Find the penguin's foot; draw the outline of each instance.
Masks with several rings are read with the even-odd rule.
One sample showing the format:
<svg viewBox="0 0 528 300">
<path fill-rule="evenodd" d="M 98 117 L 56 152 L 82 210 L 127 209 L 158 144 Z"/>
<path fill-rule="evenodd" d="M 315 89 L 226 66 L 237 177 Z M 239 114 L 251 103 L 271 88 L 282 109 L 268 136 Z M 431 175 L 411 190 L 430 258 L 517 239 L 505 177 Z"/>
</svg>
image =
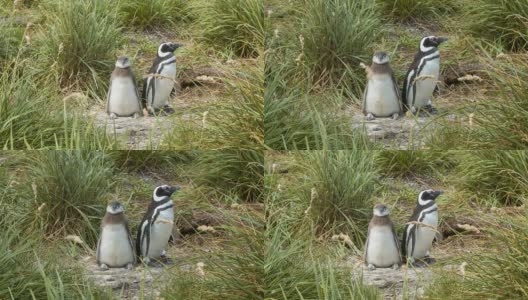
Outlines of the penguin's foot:
<svg viewBox="0 0 528 300">
<path fill-rule="evenodd" d="M 436 259 L 432 257 L 427 256 L 427 257 L 424 258 L 425 263 L 429 264 L 433 264 L 436 263 Z"/>
<path fill-rule="evenodd" d="M 113 119 L 112 120 L 117 118 L 117 115 L 114 113 L 110 113 L 109 117 L 111 118 L 109 119 Z"/>
<path fill-rule="evenodd" d="M 376 269 L 376 267 L 372 264 L 368 264 L 368 267 L 367 267 L 369 271 L 372 271 Z"/>
<path fill-rule="evenodd" d="M 167 265 L 173 265 L 174 263 L 172 259 L 166 256 L 166 252 L 164 251 L 163 251 L 161 256 L 160 257 L 160 261 Z"/>
<path fill-rule="evenodd" d="M 431 105 L 429 104 L 425 106 L 424 109 L 431 114 L 434 115 L 438 114 L 438 110 L 434 107 Z"/>
<path fill-rule="evenodd" d="M 128 263 L 126 267 L 128 271 L 129 270 L 132 270 L 133 268 L 133 264 L 132 263 Z"/>
<path fill-rule="evenodd" d="M 139 118 L 140 116 L 139 112 L 135 112 L 137 113 L 134 113 L 132 117 L 135 119 Z"/>
<path fill-rule="evenodd" d="M 175 111 L 172 107 L 167 104 L 168 105 L 165 105 L 162 109 L 164 113 L 169 114 L 173 114 Z"/>
<path fill-rule="evenodd" d="M 395 113 L 392 115 L 392 119 L 394 120 L 397 120 L 399 117 L 399 113 Z"/>
<path fill-rule="evenodd" d="M 104 271 L 108 270 L 110 268 L 105 264 L 101 264 L 100 267 L 101 270 Z"/>
<path fill-rule="evenodd" d="M 412 113 L 412 114 L 416 114 L 417 110 L 416 107 L 412 106 L 410 110 Z"/>
<path fill-rule="evenodd" d="M 393 270 L 398 270 L 400 268 L 399 264 L 394 264 L 392 267 Z"/>
<path fill-rule="evenodd" d="M 372 113 L 368 113 L 366 117 L 366 120 L 370 121 L 375 119 L 374 115 Z"/>
</svg>

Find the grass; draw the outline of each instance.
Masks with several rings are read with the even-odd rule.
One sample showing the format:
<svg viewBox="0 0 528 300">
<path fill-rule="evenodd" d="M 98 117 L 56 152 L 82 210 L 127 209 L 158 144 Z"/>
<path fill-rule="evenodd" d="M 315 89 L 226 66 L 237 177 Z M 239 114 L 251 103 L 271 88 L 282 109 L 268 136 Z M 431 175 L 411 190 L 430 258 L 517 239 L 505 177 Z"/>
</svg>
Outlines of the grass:
<svg viewBox="0 0 528 300">
<path fill-rule="evenodd" d="M 383 11 L 385 16 L 389 16 L 391 19 L 402 22 L 410 22 L 422 20 L 428 21 L 442 15 L 444 15 L 452 13 L 458 9 L 457 2 L 452 0 L 444 1 L 440 3 L 438 1 L 430 0 L 377 0 Z"/>
<path fill-rule="evenodd" d="M 379 171 L 374 162 L 374 153 L 360 150 L 349 150 L 345 151 L 308 151 L 300 154 L 299 163 L 305 170 L 307 178 L 303 183 L 303 189 L 300 196 L 306 208 L 306 212 L 313 220 L 318 232 L 323 232 L 345 230 L 357 244 L 361 244 L 365 236 L 363 231 L 368 221 L 373 204 L 372 199 L 379 187 L 378 177 Z"/>
<path fill-rule="evenodd" d="M 120 2 L 119 10 L 123 25 L 129 27 L 134 27 L 139 29 L 148 30 L 164 27 L 176 24 L 176 22 L 184 20 L 187 14 L 187 2 L 183 0 L 153 0 L 149 1 L 133 0 L 128 0 Z"/>
<path fill-rule="evenodd" d="M 91 121 L 83 119 L 78 115 L 68 113 L 69 109 L 69 103 L 64 102 L 63 111 L 46 109 L 52 106 L 57 108 L 57 104 L 62 102 L 58 95 L 48 87 L 44 88 L 39 87 L 33 80 L 31 74 L 21 72 L 22 66 L 17 64 L 5 70 L 0 77 L 0 146 L 4 149 L 62 149 L 66 148 L 87 149 L 107 149 L 116 147 L 118 143 L 111 137 L 106 135 L 104 131 L 95 127 Z"/>
<path fill-rule="evenodd" d="M 322 0 L 306 0 L 301 14 L 296 21 L 299 28 L 297 37 L 299 56 L 299 62 L 309 69 L 312 81 L 324 86 L 329 83 L 347 87 L 350 91 L 359 91 L 363 85 L 364 73 L 359 68 L 359 63 L 371 59 L 372 51 L 375 44 L 383 34 L 383 22 L 375 4 L 371 1 L 339 0 L 326 1 Z"/>
<path fill-rule="evenodd" d="M 202 111 L 201 116 L 194 111 L 194 116 L 201 120 L 192 120 L 182 119 L 182 123 L 177 125 L 163 140 L 162 149 L 186 150 L 191 149 L 230 149 L 249 150 L 262 149 L 264 141 L 263 110 L 263 87 L 264 76 L 261 70 L 262 61 L 253 61 L 241 70 L 230 73 L 223 79 L 227 90 L 222 96 L 222 101 L 201 106 L 197 110 Z"/>
<path fill-rule="evenodd" d="M 113 169 L 106 156 L 101 152 L 63 151 L 65 152 L 48 151 L 44 152 L 37 152 L 33 157 L 29 158 L 26 167 L 29 172 L 29 185 L 33 192 L 33 200 L 26 203 L 29 211 L 29 216 L 26 220 L 28 228 L 40 232 L 49 238 L 54 237 L 59 237 L 69 234 L 79 235 L 84 242 L 91 246 L 96 244 L 100 218 L 104 213 L 106 205 L 107 195 L 111 190 L 113 185 Z"/>
<path fill-rule="evenodd" d="M 481 151 L 473 151 L 464 153 L 460 159 L 460 165 L 457 167 L 458 173 L 456 184 L 467 191 L 472 198 L 480 203 L 494 206 L 507 205 L 518 205 L 526 203 L 528 190 L 528 153 L 525 151 L 493 151 L 483 150 Z"/>
<path fill-rule="evenodd" d="M 198 157 L 193 172 L 192 178 L 198 186 L 205 186 L 222 195 L 227 196 L 233 196 L 240 201 L 258 202 L 262 202 L 262 187 L 264 168 L 263 170 L 264 159 L 262 151 L 248 150 L 224 150 L 222 151 L 205 151 Z"/>
<path fill-rule="evenodd" d="M 490 220 L 491 230 L 492 249 L 467 257 L 468 263 L 466 275 L 463 279 L 459 275 L 447 274 L 441 277 L 433 286 L 426 290 L 425 299 L 444 299 L 452 297 L 471 299 L 491 298 L 496 299 L 519 299 L 528 297 L 526 269 L 528 265 L 527 244 L 528 238 L 525 226 L 528 220 L 526 216 L 514 218 L 509 217 L 500 224 Z"/>
<path fill-rule="evenodd" d="M 359 130 L 354 131 L 347 125 L 348 119 L 339 115 L 338 106 L 339 101 L 337 95 L 332 95 L 336 100 L 336 104 L 329 101 L 328 97 L 313 95 L 309 95 L 306 87 L 299 83 L 293 83 L 288 79 L 291 74 L 283 68 L 277 68 L 272 65 L 267 68 L 266 88 L 264 92 L 265 103 L 264 112 L 265 143 L 268 148 L 278 150 L 330 149 L 346 149 L 354 147 L 367 148 L 372 147 L 363 133 Z"/>
<path fill-rule="evenodd" d="M 238 56 L 247 57 L 255 57 L 259 55 L 263 49 L 265 32 L 264 6 L 262 0 L 214 0 L 210 1 L 198 1 L 196 5 L 196 15 L 197 25 L 200 29 L 202 39 L 215 47 L 225 50 L 231 51 Z"/>
<path fill-rule="evenodd" d="M 516 51 L 520 51 L 528 49 L 528 30 L 527 26 L 528 20 L 528 4 L 524 1 L 490 0 L 478 0 L 466 9 L 465 17 L 469 25 L 469 31 L 475 36 L 487 39 L 493 43 L 498 43 L 508 50 Z"/>
<path fill-rule="evenodd" d="M 437 177 L 444 173 L 446 169 L 454 168 L 456 155 L 454 153 L 447 151 L 414 151 L 410 150 L 406 151 L 395 151 L 385 150 L 378 152 L 377 158 L 377 162 L 380 166 L 384 174 L 394 177 L 407 177 L 418 176 Z"/>
<path fill-rule="evenodd" d="M 106 94 L 107 82 L 114 64 L 116 51 L 122 42 L 122 36 L 118 22 L 116 6 L 104 0 L 82 0 L 70 1 L 44 1 L 44 6 L 47 19 L 44 26 L 36 38 L 33 54 L 42 58 L 36 66 L 39 76 L 50 82 L 59 82 L 61 87 L 76 88 L 91 92 L 100 96 Z"/>
</svg>

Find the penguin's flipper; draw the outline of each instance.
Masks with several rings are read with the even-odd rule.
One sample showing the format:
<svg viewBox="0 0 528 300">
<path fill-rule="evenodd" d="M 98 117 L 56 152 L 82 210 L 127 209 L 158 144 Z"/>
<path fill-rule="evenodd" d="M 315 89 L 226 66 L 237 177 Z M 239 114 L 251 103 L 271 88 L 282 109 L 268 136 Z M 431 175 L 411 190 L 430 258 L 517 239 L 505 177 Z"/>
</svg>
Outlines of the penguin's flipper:
<svg viewBox="0 0 528 300">
<path fill-rule="evenodd" d="M 406 225 L 404 228 L 402 240 L 401 247 L 401 253 L 405 258 L 406 254 L 407 234 L 408 226 L 410 225 Z"/>
<path fill-rule="evenodd" d="M 366 106 L 366 99 L 368 91 L 368 81 L 367 84 L 365 87 L 363 95 L 363 103 L 362 107 L 363 106 L 362 110 L 364 115 L 367 115 Z"/>
<path fill-rule="evenodd" d="M 142 107 L 142 108 L 147 109 L 147 93 L 148 77 L 143 80 L 142 95 L 141 99 Z"/>
<path fill-rule="evenodd" d="M 367 260 L 368 262 L 367 258 L 368 250 L 367 252 L 368 248 L 370 235 L 370 227 L 368 230 L 367 238 L 364 251 L 364 262 L 367 266 Z"/>
<path fill-rule="evenodd" d="M 395 78 L 394 73 L 391 72 L 391 77 L 393 84 L 393 89 L 396 95 L 399 105 L 400 110 L 400 114 L 404 113 L 403 108 L 404 110 L 401 96 L 398 86 L 398 85 Z"/>
<path fill-rule="evenodd" d="M 395 231 L 394 225 L 392 223 L 391 228 L 391 229 L 395 245 L 398 252 L 399 257 L 399 261 L 401 264 L 402 260 L 402 256 L 401 255 L 399 241 Z"/>
<path fill-rule="evenodd" d="M 102 232 L 101 235 L 98 240 L 96 252 L 96 261 L 99 266 L 100 263 L 100 251 L 101 247 L 100 246 L 101 242 Z"/>
<path fill-rule="evenodd" d="M 129 228 L 128 222 L 126 219 L 124 223 L 127 234 L 128 242 L 129 240 L 130 249 L 132 250 L 133 260 L 135 262 L 137 258 L 134 249 L 134 245 L 133 241 Z"/>
<path fill-rule="evenodd" d="M 109 104 L 111 93 L 112 83 L 112 79 L 108 88 L 106 103 L 106 110 L 107 114 L 110 114 L 109 108 Z"/>
<path fill-rule="evenodd" d="M 136 94 L 136 98 L 138 103 L 138 112 L 141 112 L 142 110 L 142 104 L 139 95 L 135 78 L 134 74 L 131 71 L 132 81 L 133 85 L 135 94 Z"/>
</svg>

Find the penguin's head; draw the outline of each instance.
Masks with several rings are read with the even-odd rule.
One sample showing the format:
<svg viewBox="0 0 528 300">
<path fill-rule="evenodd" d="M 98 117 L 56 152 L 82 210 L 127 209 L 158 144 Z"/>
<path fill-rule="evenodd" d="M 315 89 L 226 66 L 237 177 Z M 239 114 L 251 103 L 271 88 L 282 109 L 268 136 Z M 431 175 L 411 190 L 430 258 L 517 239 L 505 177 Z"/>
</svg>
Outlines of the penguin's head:
<svg viewBox="0 0 528 300">
<path fill-rule="evenodd" d="M 389 63 L 390 58 L 387 53 L 383 52 L 376 52 L 373 56 L 372 61 L 373 63 L 378 64 L 384 64 Z"/>
<path fill-rule="evenodd" d="M 177 49 L 183 46 L 183 44 L 168 42 L 164 43 L 161 43 L 158 48 L 158 56 L 160 57 L 164 57 L 171 54 L 172 53 Z"/>
<path fill-rule="evenodd" d="M 123 207 L 119 202 L 115 201 L 114 201 L 110 203 L 109 203 L 106 209 L 106 212 L 110 214 L 117 214 L 125 212 Z"/>
<path fill-rule="evenodd" d="M 390 211 L 388 207 L 382 204 L 378 204 L 374 206 L 373 213 L 376 216 L 381 217 L 388 216 L 390 213 Z"/>
<path fill-rule="evenodd" d="M 162 185 L 155 188 L 153 194 L 153 198 L 155 202 L 160 201 L 166 199 L 166 198 L 171 196 L 172 194 L 180 189 L 180 188 L 181 187 L 177 186 Z"/>
<path fill-rule="evenodd" d="M 127 68 L 131 67 L 131 63 L 127 56 L 119 56 L 115 64 L 116 67 L 119 68 Z"/>
<path fill-rule="evenodd" d="M 420 192 L 418 197 L 418 201 L 420 205 L 425 205 L 431 202 L 432 201 L 434 202 L 437 197 L 442 194 L 443 194 L 443 191 L 439 190 L 435 190 L 429 189 L 430 190 L 425 190 Z"/>
<path fill-rule="evenodd" d="M 420 43 L 420 49 L 422 52 L 426 52 L 432 49 L 436 48 L 442 43 L 448 40 L 448 38 L 444 37 L 430 36 L 429 36 L 422 38 L 422 39 Z"/>
</svg>

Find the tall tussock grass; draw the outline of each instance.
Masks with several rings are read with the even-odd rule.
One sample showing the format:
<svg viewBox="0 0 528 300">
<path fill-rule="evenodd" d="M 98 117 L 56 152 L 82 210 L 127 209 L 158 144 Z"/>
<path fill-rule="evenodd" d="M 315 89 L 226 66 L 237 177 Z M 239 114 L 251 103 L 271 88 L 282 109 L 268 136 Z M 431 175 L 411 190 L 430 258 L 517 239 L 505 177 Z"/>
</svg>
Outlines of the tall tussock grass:
<svg viewBox="0 0 528 300">
<path fill-rule="evenodd" d="M 322 85 L 331 83 L 349 87 L 358 92 L 364 80 L 364 71 L 359 68 L 359 62 L 371 60 L 373 44 L 378 42 L 383 33 L 383 21 L 374 2 L 366 0 L 306 0 L 297 21 L 299 28 L 299 55 L 298 60 L 311 71 L 312 81 Z"/>
<path fill-rule="evenodd" d="M 197 185 L 212 188 L 215 192 L 220 193 L 226 196 L 235 196 L 240 200 L 254 202 L 262 202 L 262 188 L 264 172 L 264 160 L 263 151 L 257 150 L 223 150 L 221 151 L 204 151 L 200 153 L 196 159 L 196 163 L 194 170 L 190 176 Z"/>
<path fill-rule="evenodd" d="M 115 147 L 117 143 L 115 139 L 109 136 L 101 129 L 96 128 L 90 120 L 81 120 L 79 116 L 68 114 L 65 102 L 64 111 L 56 109 L 49 109 L 60 103 L 61 99 L 47 87 L 43 88 L 38 86 L 34 81 L 30 73 L 21 73 L 22 66 L 16 63 L 14 67 L 6 68 L 0 78 L 0 148 L 5 149 L 91 149 L 106 149 Z"/>
<path fill-rule="evenodd" d="M 422 151 L 414 151 L 410 150 L 404 151 L 385 150 L 383 151 L 379 151 L 376 157 L 377 163 L 381 168 L 383 173 L 389 176 L 400 177 L 425 176 L 432 177 L 441 176 L 441 174 L 445 173 L 445 170 L 454 167 L 456 163 L 454 158 L 455 154 L 448 151 L 436 151 L 432 150 Z"/>
<path fill-rule="evenodd" d="M 152 0 L 148 1 L 136 0 L 127 0 L 120 2 L 119 10 L 123 25 L 149 30 L 161 27 L 167 27 L 174 24 L 178 21 L 185 19 L 187 14 L 187 2 L 184 0 Z"/>
<path fill-rule="evenodd" d="M 195 149 L 229 149 L 252 150 L 264 148 L 263 100 L 264 86 L 264 75 L 262 71 L 262 62 L 258 61 L 240 71 L 233 71 L 224 79 L 227 89 L 224 100 L 199 108 L 204 110 L 201 116 L 194 115 L 201 120 L 191 121 L 185 120 L 181 126 L 175 126 L 171 133 L 163 139 L 162 149 L 180 149 L 184 150 Z"/>
<path fill-rule="evenodd" d="M 385 14 L 389 16 L 394 20 L 406 22 L 412 21 L 427 20 L 443 15 L 452 13 L 458 10 L 457 1 L 451 0 L 438 1 L 432 0 L 376 0 Z"/>
<path fill-rule="evenodd" d="M 375 155 L 372 151 L 352 150 L 344 151 L 309 151 L 299 154 L 298 163 L 305 169 L 306 178 L 303 183 L 304 188 L 300 196 L 306 207 L 306 212 L 314 221 L 320 234 L 331 230 L 336 232 L 343 231 L 348 232 L 356 245 L 362 244 L 365 237 L 365 229 L 371 213 L 373 201 L 372 197 L 379 190 L 379 171 L 375 163 Z"/>
<path fill-rule="evenodd" d="M 504 151 L 500 151 L 480 150 L 482 151 L 474 151 L 462 152 L 458 168 L 457 184 L 472 194 L 476 200 L 483 204 L 492 205 L 519 205 L 528 202 L 528 152 L 519 150 Z"/>
<path fill-rule="evenodd" d="M 355 131 L 350 128 L 348 121 L 344 116 L 338 116 L 338 110 L 337 105 L 333 105 L 327 98 L 308 94 L 308 88 L 299 83 L 292 82 L 289 72 L 282 68 L 276 67 L 272 64 L 266 68 L 267 77 L 264 95 L 264 119 L 265 143 L 267 147 L 275 150 L 334 149 L 345 149 L 354 147 L 367 148 L 371 146 L 365 134 L 359 130 Z"/>
<path fill-rule="evenodd" d="M 103 0 L 61 0 L 57 1 L 46 1 L 42 4 L 45 11 L 46 20 L 35 41 L 35 55 L 41 58 L 36 65 L 39 76 L 45 78 L 50 82 L 59 82 L 62 87 L 76 87 L 89 90 L 102 97 L 105 93 L 109 76 L 115 61 L 115 50 L 121 46 L 122 36 L 120 30 L 116 4 Z"/>
<path fill-rule="evenodd" d="M 496 0 L 477 0 L 466 8 L 465 20 L 469 22 L 469 29 L 475 36 L 487 39 L 498 43 L 509 50 L 519 51 L 528 49 L 528 2 L 524 1 Z"/>
<path fill-rule="evenodd" d="M 465 258 L 467 265 L 465 275 L 462 279 L 457 275 L 449 274 L 441 277 L 426 291 L 424 299 L 449 299 L 453 298 L 462 299 L 528 299 L 528 278 L 527 274 L 528 262 L 528 233 L 526 226 L 528 219 L 526 215 L 522 217 L 508 217 L 499 224 L 495 221 L 490 222 L 490 231 L 492 246 Z"/>
<path fill-rule="evenodd" d="M 197 25 L 200 29 L 202 39 L 223 50 L 227 49 L 240 56 L 245 57 L 256 57 L 263 50 L 265 33 L 264 4 L 262 0 L 211 0 L 209 1 L 198 1 L 193 8 L 197 11 L 196 16 Z"/>
<path fill-rule="evenodd" d="M 66 234 L 72 234 L 79 235 L 89 246 L 94 246 L 96 242 L 100 220 L 105 211 L 107 196 L 113 185 L 113 165 L 103 152 L 87 151 L 45 151 L 36 153 L 28 158 L 26 167 L 29 175 L 27 184 L 33 193 L 34 201 L 28 201 L 29 216 L 26 220 L 28 227 L 50 237 L 59 237 Z"/>
</svg>

